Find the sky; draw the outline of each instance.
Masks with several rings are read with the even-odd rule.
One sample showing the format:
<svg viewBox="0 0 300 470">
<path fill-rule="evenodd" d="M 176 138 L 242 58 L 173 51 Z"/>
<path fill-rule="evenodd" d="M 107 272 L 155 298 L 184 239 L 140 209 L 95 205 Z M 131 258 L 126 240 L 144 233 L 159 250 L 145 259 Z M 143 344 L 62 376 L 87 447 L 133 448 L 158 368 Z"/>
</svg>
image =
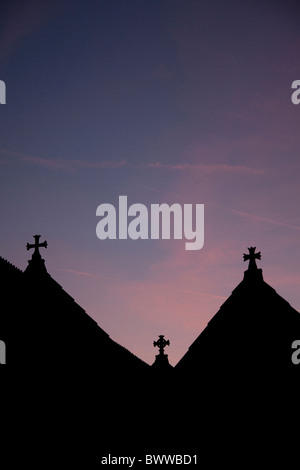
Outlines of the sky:
<svg viewBox="0 0 300 470">
<path fill-rule="evenodd" d="M 13 1 L 0 2 L 0 79 L 6 84 L 6 104 L 0 104 L 0 255 L 24 270 L 30 257 L 25 245 L 37 234 L 48 241 L 48 248 L 41 251 L 49 273 L 110 336 L 149 364 L 154 362 L 156 352 L 152 343 L 161 334 L 171 341 L 167 351 L 171 365 L 177 363 L 240 281 L 247 266 L 242 260 L 248 246 L 256 246 L 263 256 L 258 263 L 267 282 L 296 309 L 300 310 L 299 271 L 299 196 L 300 106 L 291 103 L 292 82 L 300 78 L 300 6 L 297 1 L 185 0 L 109 0 Z M 200 250 L 186 251 L 185 240 L 100 240 L 96 235 L 96 208 L 103 203 L 113 204 L 118 209 L 119 195 L 127 195 L 129 205 L 139 203 L 149 208 L 151 204 L 204 204 L 204 247 Z"/>
</svg>

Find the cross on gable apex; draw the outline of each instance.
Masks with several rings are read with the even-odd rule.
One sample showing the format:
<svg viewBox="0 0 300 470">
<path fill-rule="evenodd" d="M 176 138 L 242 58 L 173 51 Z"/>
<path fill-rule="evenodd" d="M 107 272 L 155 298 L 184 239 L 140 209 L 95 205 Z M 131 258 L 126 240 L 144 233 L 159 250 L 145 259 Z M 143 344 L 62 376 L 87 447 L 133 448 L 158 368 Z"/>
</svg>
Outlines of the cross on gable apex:
<svg viewBox="0 0 300 470">
<path fill-rule="evenodd" d="M 159 339 L 158 340 L 153 342 L 153 346 L 159 348 L 159 353 L 160 355 L 164 355 L 164 349 L 168 344 L 168 346 L 170 345 L 170 341 L 164 339 L 164 335 L 159 335 Z"/>
<path fill-rule="evenodd" d="M 32 255 L 31 260 L 28 260 L 28 265 L 25 271 L 27 273 L 32 273 L 36 275 L 38 274 L 39 275 L 47 273 L 47 271 L 45 265 L 45 261 L 43 260 L 39 251 L 39 248 L 47 248 L 48 244 L 47 241 L 41 242 L 41 244 L 39 240 L 41 236 L 39 235 L 33 235 L 35 242 L 31 244 L 29 243 L 28 242 L 26 246 L 27 250 L 33 249 L 34 250 Z"/>
<path fill-rule="evenodd" d="M 40 256 L 39 249 L 40 248 L 42 247 L 47 248 L 48 244 L 47 241 L 45 241 L 41 243 L 39 243 L 39 238 L 40 240 L 41 235 L 34 235 L 35 243 L 33 244 L 27 243 L 26 247 L 28 251 L 29 250 L 33 248 L 34 248 L 34 254 L 32 255 L 39 256 Z"/>
<path fill-rule="evenodd" d="M 243 260 L 245 261 L 249 260 L 248 270 L 256 270 L 257 268 L 256 261 L 254 260 L 259 259 L 260 261 L 261 257 L 261 252 L 255 253 L 256 247 L 250 247 L 249 249 L 248 247 L 249 254 L 243 254 Z"/>
</svg>

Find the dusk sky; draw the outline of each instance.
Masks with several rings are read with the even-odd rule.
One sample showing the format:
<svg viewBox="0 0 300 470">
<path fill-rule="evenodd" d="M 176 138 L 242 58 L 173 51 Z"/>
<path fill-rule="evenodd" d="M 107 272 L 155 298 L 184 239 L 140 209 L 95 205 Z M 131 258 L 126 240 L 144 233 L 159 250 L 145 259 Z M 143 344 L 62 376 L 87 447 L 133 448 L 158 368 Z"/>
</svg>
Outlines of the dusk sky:
<svg viewBox="0 0 300 470">
<path fill-rule="evenodd" d="M 292 103 L 292 82 L 300 78 L 300 6 L 298 1 L 183 0 L 13 1 L 0 2 L 0 79 L 6 83 L 6 105 L 0 105 L 0 156 L 1 206 L 0 255 L 23 270 L 31 256 L 25 247 L 35 233 L 48 241 L 48 250 L 40 249 L 49 273 L 111 337 L 151 365 L 155 358 L 154 340 L 161 334 L 170 339 L 169 360 L 174 366 L 240 281 L 247 266 L 242 260 L 247 247 L 254 246 L 263 254 L 257 266 L 263 268 L 264 279 L 296 309 L 300 309 L 299 248 L 300 106 Z M 111 203 L 117 208 L 119 195 L 127 195 L 130 204 L 205 204 L 205 246 L 199 251 L 185 251 L 185 240 L 99 240 L 96 235 L 98 204 Z"/>
</svg>

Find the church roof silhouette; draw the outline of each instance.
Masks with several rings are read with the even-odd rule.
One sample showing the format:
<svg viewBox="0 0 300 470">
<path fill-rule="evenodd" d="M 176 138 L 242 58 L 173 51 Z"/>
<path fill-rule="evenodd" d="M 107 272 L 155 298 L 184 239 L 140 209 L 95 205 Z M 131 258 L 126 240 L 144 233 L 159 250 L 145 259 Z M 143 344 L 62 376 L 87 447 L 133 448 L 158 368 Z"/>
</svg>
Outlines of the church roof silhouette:
<svg viewBox="0 0 300 470">
<path fill-rule="evenodd" d="M 248 254 L 244 256 L 244 261 L 249 260 L 249 267 L 244 273 L 244 277 L 241 283 L 235 288 L 230 296 L 222 305 L 219 310 L 189 348 L 187 352 L 177 364 L 175 368 L 178 373 L 182 373 L 191 380 L 196 380 L 197 375 L 204 377 L 210 376 L 220 381 L 243 380 L 258 382 L 258 381 L 277 380 L 285 373 L 300 374 L 291 360 L 292 351 L 291 347 L 294 340 L 300 337 L 300 314 L 270 286 L 264 281 L 262 270 L 257 268 L 256 259 L 260 259 L 260 253 L 255 253 L 255 247 L 251 247 Z"/>
<path fill-rule="evenodd" d="M 39 243 L 40 236 L 35 234 L 35 244 L 27 244 L 27 250 L 34 249 L 33 254 L 24 273 L 0 256 L 0 267 L 3 289 L 3 302 L 5 306 L 0 317 L 0 333 L 7 346 L 7 361 L 17 365 L 26 350 L 31 364 L 60 364 L 92 366 L 97 365 L 101 370 L 130 371 L 147 371 L 150 366 L 113 340 L 109 336 L 74 300 L 49 274 L 40 253 L 40 248 L 47 248 L 47 242 Z M 246 377 L 270 374 L 279 375 L 282 371 L 296 372 L 291 360 L 291 346 L 293 341 L 300 338 L 300 314 L 270 286 L 264 281 L 262 270 L 257 268 L 256 261 L 261 259 L 260 253 L 255 253 L 255 248 L 251 247 L 248 254 L 244 255 L 244 260 L 249 262 L 249 267 L 244 273 L 244 279 L 235 289 L 174 368 L 175 373 L 185 375 L 190 381 L 199 374 L 217 377 L 232 376 Z M 170 343 L 160 335 L 162 346 L 158 341 L 153 344 L 160 346 L 160 352 L 151 368 L 161 372 L 169 370 L 168 356 L 164 354 L 163 348 Z"/>
<path fill-rule="evenodd" d="M 16 380 L 14 387 L 22 396 L 30 415 L 24 422 L 32 421 L 33 412 L 39 415 L 42 401 L 42 416 L 36 427 L 38 434 L 48 426 L 51 437 L 35 436 L 34 447 L 45 449 L 44 454 L 62 462 L 62 451 L 69 469 L 71 457 L 77 465 L 82 458 L 82 468 L 89 468 L 87 461 L 99 464 L 99 455 L 135 455 L 149 453 L 188 452 L 199 455 L 208 457 L 213 465 L 220 456 L 222 463 L 227 452 L 227 463 L 238 458 L 237 448 L 243 449 L 245 455 L 261 459 L 261 450 L 255 439 L 263 442 L 266 434 L 279 446 L 278 437 L 282 431 L 278 419 L 278 412 L 285 414 L 288 404 L 298 403 L 299 377 L 298 368 L 291 361 L 291 342 L 300 338 L 300 314 L 263 280 L 262 270 L 257 268 L 256 261 L 262 257 L 251 247 L 243 259 L 250 262 L 242 280 L 175 367 L 170 366 L 164 349 L 169 343 L 162 334 L 154 344 L 160 349 L 152 368 L 114 341 L 74 300 L 48 273 L 39 249 L 46 248 L 46 242 L 40 243 L 39 236 L 35 236 L 35 243 L 26 247 L 35 251 L 24 272 L 0 257 L 1 293 L 0 339 L 5 341 L 7 352 L 7 364 L 11 364 Z M 25 372 L 22 381 L 15 372 L 16 368 Z M 270 450 L 266 447 L 265 457 L 269 462 Z M 45 378 L 46 388 L 41 387 L 41 377 Z M 64 443 L 53 445 L 53 437 Z M 37 403 L 37 391 L 43 396 Z M 66 434 L 70 443 L 66 446 Z"/>
<path fill-rule="evenodd" d="M 18 365 L 26 358 L 26 362 L 32 365 L 46 365 L 76 367 L 98 366 L 99 371 L 118 371 L 126 369 L 127 373 L 148 369 L 148 365 L 124 347 L 113 341 L 105 331 L 99 326 L 49 274 L 38 248 L 47 247 L 47 242 L 39 243 L 40 236 L 36 234 L 34 245 L 27 244 L 27 249 L 35 249 L 24 273 L 3 258 L 0 258 L 0 267 L 3 289 L 2 301 L 5 306 L 0 317 L 0 330 L 2 338 L 6 343 L 7 355 L 7 363 Z"/>
</svg>

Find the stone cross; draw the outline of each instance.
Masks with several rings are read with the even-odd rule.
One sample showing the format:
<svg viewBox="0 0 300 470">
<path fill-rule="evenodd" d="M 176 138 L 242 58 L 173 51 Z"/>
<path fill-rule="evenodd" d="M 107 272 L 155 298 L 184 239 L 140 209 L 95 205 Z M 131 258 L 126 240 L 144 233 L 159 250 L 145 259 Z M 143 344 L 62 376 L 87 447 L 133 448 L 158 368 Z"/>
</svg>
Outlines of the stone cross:
<svg viewBox="0 0 300 470">
<path fill-rule="evenodd" d="M 256 247 L 250 247 L 249 249 L 248 247 L 249 254 L 243 254 L 243 257 L 244 261 L 250 260 L 249 261 L 248 270 L 253 270 L 257 269 L 256 261 L 254 260 L 259 259 L 260 261 L 261 257 L 261 252 L 255 253 Z"/>
<path fill-rule="evenodd" d="M 35 242 L 36 243 L 32 244 L 27 243 L 26 247 L 28 251 L 29 250 L 33 248 L 35 249 L 33 256 L 34 255 L 40 257 L 39 248 L 42 247 L 47 248 L 48 244 L 47 245 L 47 241 L 42 242 L 44 243 L 39 243 L 39 238 L 42 236 L 38 235 L 34 235 Z"/>
<path fill-rule="evenodd" d="M 160 355 L 164 355 L 164 349 L 168 344 L 168 346 L 170 345 L 170 341 L 164 339 L 164 335 L 159 335 L 159 340 L 153 342 L 153 346 L 156 347 L 156 345 L 159 349 L 159 353 Z"/>
</svg>

